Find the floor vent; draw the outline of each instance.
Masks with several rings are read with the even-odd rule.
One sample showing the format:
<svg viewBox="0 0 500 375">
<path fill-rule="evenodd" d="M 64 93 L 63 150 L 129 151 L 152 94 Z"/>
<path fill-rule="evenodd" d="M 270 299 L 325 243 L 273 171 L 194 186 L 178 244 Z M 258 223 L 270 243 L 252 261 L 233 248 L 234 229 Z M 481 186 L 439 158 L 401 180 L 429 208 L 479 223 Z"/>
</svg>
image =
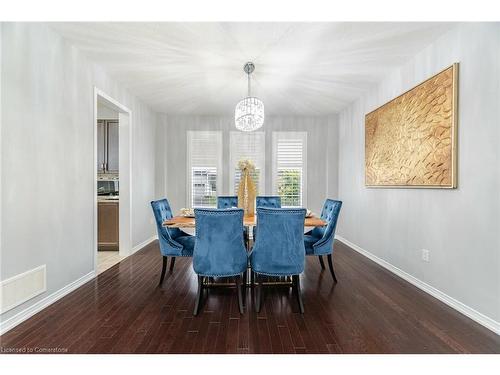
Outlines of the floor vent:
<svg viewBox="0 0 500 375">
<path fill-rule="evenodd" d="M 41 294 L 46 291 L 46 266 L 42 265 L 33 269 L 0 282 L 0 313 L 4 313 Z"/>
</svg>

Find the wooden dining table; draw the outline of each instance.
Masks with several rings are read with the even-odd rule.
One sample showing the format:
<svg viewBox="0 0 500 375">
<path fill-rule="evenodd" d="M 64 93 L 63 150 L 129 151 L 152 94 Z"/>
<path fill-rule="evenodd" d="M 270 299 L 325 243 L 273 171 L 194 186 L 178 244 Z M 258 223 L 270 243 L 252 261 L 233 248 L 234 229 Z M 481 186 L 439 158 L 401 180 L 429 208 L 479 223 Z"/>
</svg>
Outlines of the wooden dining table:
<svg viewBox="0 0 500 375">
<path fill-rule="evenodd" d="M 195 218 L 193 217 L 181 216 L 179 215 L 165 221 L 163 223 L 164 226 L 172 228 L 195 228 Z M 304 227 L 309 227 L 326 226 L 327 222 L 313 215 L 305 218 Z M 244 226 L 251 227 L 256 226 L 256 215 L 245 215 L 243 221 Z"/>
<path fill-rule="evenodd" d="M 171 228 L 195 228 L 195 218 L 193 217 L 179 215 L 164 221 L 163 226 Z M 304 227 L 326 226 L 329 223 L 313 215 L 305 218 L 304 223 Z M 277 285 L 292 286 L 292 282 L 290 277 L 283 277 L 282 280 L 276 281 L 262 281 L 262 285 Z M 213 280 L 208 280 L 203 282 L 206 287 L 215 287 L 220 286 L 227 287 L 229 284 L 234 286 L 237 284 L 230 282 L 217 282 Z M 256 215 L 245 215 L 243 221 L 244 226 L 249 227 L 256 226 Z M 249 266 L 248 270 L 252 277 L 246 279 L 247 285 L 252 287 L 256 285 L 253 279 L 253 273 L 251 271 Z"/>
</svg>

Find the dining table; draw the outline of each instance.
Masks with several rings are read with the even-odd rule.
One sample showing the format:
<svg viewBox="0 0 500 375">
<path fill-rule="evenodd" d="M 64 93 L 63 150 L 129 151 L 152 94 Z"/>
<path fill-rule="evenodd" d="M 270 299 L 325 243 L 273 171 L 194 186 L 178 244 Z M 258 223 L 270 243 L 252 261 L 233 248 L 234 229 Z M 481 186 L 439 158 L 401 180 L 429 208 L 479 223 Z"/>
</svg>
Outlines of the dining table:
<svg viewBox="0 0 500 375">
<path fill-rule="evenodd" d="M 195 228 L 195 218 L 192 216 L 185 216 L 179 215 L 164 221 L 163 224 L 165 227 L 176 228 Z M 304 223 L 304 227 L 319 227 L 326 226 L 327 222 L 318 217 L 312 215 L 305 218 Z M 251 227 L 256 226 L 256 215 L 244 215 L 243 222 L 244 226 Z"/>
<path fill-rule="evenodd" d="M 171 228 L 195 228 L 196 224 L 194 216 L 190 216 L 178 215 L 164 221 L 163 226 Z M 305 217 L 304 222 L 304 227 L 322 227 L 327 226 L 327 222 L 317 217 L 313 214 L 312 214 Z M 270 280 L 262 281 L 262 285 L 273 285 L 292 286 L 292 282 L 291 277 L 280 277 L 279 280 Z M 208 280 L 203 282 L 206 287 L 216 287 L 221 286 L 226 287 L 229 285 L 236 285 L 235 283 L 228 281 L 224 282 L 220 282 L 213 280 Z M 257 218 L 256 215 L 244 215 L 243 222 L 244 226 L 249 227 L 255 227 Z M 246 285 L 252 287 L 256 285 L 254 281 L 253 274 L 251 271 L 249 266 L 248 271 L 251 276 L 250 278 L 246 277 Z"/>
</svg>

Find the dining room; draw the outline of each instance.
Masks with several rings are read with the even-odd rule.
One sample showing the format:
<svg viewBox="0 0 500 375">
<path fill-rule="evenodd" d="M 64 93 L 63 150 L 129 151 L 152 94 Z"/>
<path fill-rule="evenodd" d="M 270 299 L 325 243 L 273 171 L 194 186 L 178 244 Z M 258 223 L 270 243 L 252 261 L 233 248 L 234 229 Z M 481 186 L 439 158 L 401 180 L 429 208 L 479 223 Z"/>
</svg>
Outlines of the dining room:
<svg viewBox="0 0 500 375">
<path fill-rule="evenodd" d="M 232 21 L 0 22 L 1 172 L 0 354 L 161 354 L 175 362 L 177 354 L 293 354 L 295 359 L 307 354 L 325 354 L 335 358 L 345 354 L 500 354 L 499 174 L 500 22 L 432 22 L 290 21 L 254 22 Z M 101 261 L 111 253 L 113 261 Z"/>
</svg>

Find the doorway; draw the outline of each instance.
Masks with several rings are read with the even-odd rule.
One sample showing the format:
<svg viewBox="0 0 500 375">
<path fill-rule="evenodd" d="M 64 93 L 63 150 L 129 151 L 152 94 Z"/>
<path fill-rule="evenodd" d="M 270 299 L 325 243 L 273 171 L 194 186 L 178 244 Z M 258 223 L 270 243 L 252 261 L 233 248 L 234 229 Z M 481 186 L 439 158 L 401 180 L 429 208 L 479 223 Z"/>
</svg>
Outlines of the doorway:
<svg viewBox="0 0 500 375">
<path fill-rule="evenodd" d="M 124 258 L 131 254 L 131 131 L 131 111 L 125 106 L 98 88 L 94 88 L 94 190 L 94 234 L 93 238 L 94 260 L 94 271 L 98 274 L 118 263 Z"/>
</svg>

